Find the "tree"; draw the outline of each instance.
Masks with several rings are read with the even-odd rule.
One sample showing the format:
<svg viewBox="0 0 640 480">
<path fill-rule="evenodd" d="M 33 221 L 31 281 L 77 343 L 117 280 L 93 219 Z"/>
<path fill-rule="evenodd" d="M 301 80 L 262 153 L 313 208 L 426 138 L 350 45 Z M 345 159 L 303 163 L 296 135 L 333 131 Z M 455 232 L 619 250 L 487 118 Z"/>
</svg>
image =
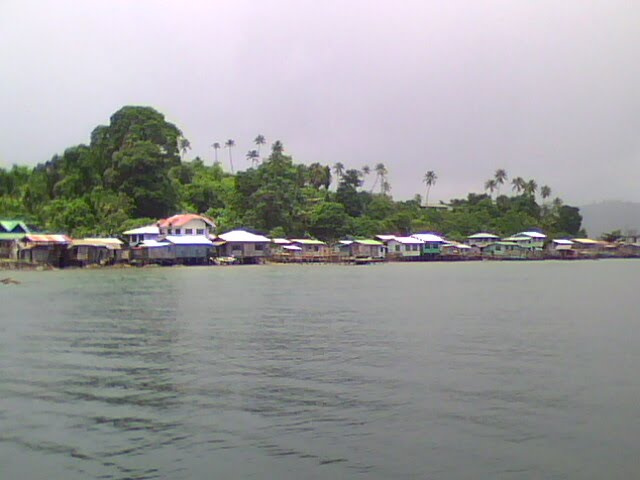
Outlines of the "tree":
<svg viewBox="0 0 640 480">
<path fill-rule="evenodd" d="M 384 194 L 384 189 L 383 185 L 386 180 L 387 175 L 388 171 L 386 167 L 383 163 L 379 163 L 375 165 L 374 169 L 376 176 L 374 183 L 371 189 L 372 193 L 375 187 L 375 186 L 379 184 L 381 189 L 381 193 Z"/>
<path fill-rule="evenodd" d="M 254 142 L 257 146 L 257 150 L 258 156 L 260 156 L 260 152 L 261 146 L 266 144 L 266 138 L 264 137 L 265 136 L 260 134 L 255 137 Z"/>
<path fill-rule="evenodd" d="M 232 175 L 234 173 L 234 169 L 232 155 L 232 149 L 235 145 L 235 141 L 232 139 L 228 139 L 225 143 L 225 147 L 228 148 L 230 167 Z"/>
<path fill-rule="evenodd" d="M 538 188 L 537 182 L 533 179 L 530 179 L 524 186 L 524 192 L 528 195 L 534 197 Z"/>
<path fill-rule="evenodd" d="M 428 206 L 429 195 L 431 187 L 433 187 L 436 183 L 438 177 L 434 171 L 427 171 L 424 176 L 423 179 L 423 183 L 425 184 L 426 188 L 425 202 L 425 206 Z"/>
<path fill-rule="evenodd" d="M 546 185 L 543 185 L 540 189 L 540 194 L 543 199 L 544 200 L 545 200 L 549 197 L 550 197 L 552 192 L 550 187 Z"/>
<path fill-rule="evenodd" d="M 216 164 L 220 163 L 218 161 L 218 151 L 221 147 L 221 145 L 219 142 L 215 142 L 211 145 L 214 150 L 214 163 Z"/>
<path fill-rule="evenodd" d="M 129 146 L 118 152 L 114 155 L 112 167 L 105 172 L 106 185 L 109 189 L 125 193 L 134 203 L 133 213 L 135 216 L 160 218 L 165 217 L 174 212 L 177 205 L 178 196 L 175 183 L 169 177 L 169 169 L 174 165 L 168 161 L 159 146 L 147 141 L 142 141 Z"/>
<path fill-rule="evenodd" d="M 569 235 L 578 235 L 580 231 L 582 222 L 582 217 L 577 207 L 565 206 L 559 207 L 557 213 L 556 230 L 560 232 L 565 232 Z"/>
<path fill-rule="evenodd" d="M 603 241 L 612 243 L 618 241 L 624 237 L 622 231 L 618 229 L 607 233 L 602 233 L 601 238 Z"/>
<path fill-rule="evenodd" d="M 526 181 L 521 177 L 515 177 L 517 178 L 513 178 L 511 183 L 512 185 L 512 190 L 519 194 L 523 192 L 526 184 Z"/>
<path fill-rule="evenodd" d="M 191 149 L 191 145 L 189 140 L 184 137 L 181 136 L 178 141 L 179 149 L 182 155 L 182 158 L 186 156 L 187 151 Z"/>
<path fill-rule="evenodd" d="M 246 154 L 246 158 L 252 163 L 252 166 L 257 166 L 260 157 L 258 151 L 256 150 L 251 150 Z"/>
<path fill-rule="evenodd" d="M 345 169 L 344 165 L 340 162 L 336 162 L 333 167 L 334 174 L 336 175 L 336 178 L 338 182 L 340 181 L 344 173 Z"/>
<path fill-rule="evenodd" d="M 498 193 L 499 195 L 500 188 L 505 182 L 507 179 L 507 172 L 503 169 L 497 169 L 494 175 L 495 180 Z"/>
<path fill-rule="evenodd" d="M 490 196 L 491 197 L 493 193 L 498 187 L 497 181 L 494 178 L 487 180 L 484 185 L 485 191 L 488 191 Z"/>
<path fill-rule="evenodd" d="M 316 237 L 323 240 L 334 240 L 343 237 L 349 233 L 349 224 L 350 220 L 343 204 L 334 202 L 325 202 L 315 207 L 311 215 L 309 228 L 309 232 Z"/>
<path fill-rule="evenodd" d="M 278 155 L 282 154 L 284 151 L 284 147 L 283 143 L 279 140 L 277 140 L 273 143 L 272 148 L 272 153 Z"/>
</svg>

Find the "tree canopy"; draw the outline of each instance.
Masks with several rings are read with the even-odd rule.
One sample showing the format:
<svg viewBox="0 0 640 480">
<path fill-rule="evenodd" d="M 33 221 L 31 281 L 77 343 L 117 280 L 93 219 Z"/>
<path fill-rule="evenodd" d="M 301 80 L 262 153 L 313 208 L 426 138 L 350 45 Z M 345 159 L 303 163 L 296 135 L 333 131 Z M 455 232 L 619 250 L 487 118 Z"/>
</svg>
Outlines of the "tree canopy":
<svg viewBox="0 0 640 480">
<path fill-rule="evenodd" d="M 551 235 L 572 236 L 580 233 L 582 219 L 577 208 L 563 204 L 560 198 L 545 202 L 552 190 L 545 184 L 539 191 L 543 203 L 537 203 L 538 182 L 512 177 L 513 195 L 499 195 L 499 188 L 507 179 L 507 173 L 500 168 L 484 187 L 491 194 L 498 190 L 497 198 L 481 193 L 469 193 L 466 198 L 450 200 L 448 209 L 422 207 L 420 195 L 409 201 L 396 201 L 391 197 L 387 166 L 381 163 L 359 169 L 349 168 L 341 161 L 305 164 L 295 163 L 280 140 L 275 140 L 267 157 L 252 149 L 247 155 L 247 168 L 235 173 L 226 171 L 219 162 L 207 166 L 202 159 L 184 160 L 191 145 L 179 128 L 167 121 L 161 113 L 149 107 L 125 106 L 112 115 L 109 124 L 96 127 L 91 134 L 90 144 L 73 146 L 34 167 L 18 166 L 0 170 L 0 217 L 19 217 L 43 229 L 75 235 L 114 235 L 134 225 L 140 225 L 181 212 L 205 213 L 215 218 L 221 230 L 241 227 L 295 237 L 309 235 L 324 239 L 335 239 L 347 236 L 369 236 L 379 233 L 406 234 L 421 230 L 439 231 L 455 239 L 480 231 L 490 231 L 504 235 L 539 227 Z M 438 177 L 432 170 L 423 177 L 427 195 Z M 364 180 L 369 173 L 375 173 L 372 187 L 364 188 Z M 226 140 L 231 168 L 234 140 Z M 258 149 L 267 143 L 263 135 L 253 139 Z M 216 153 L 222 145 L 216 142 L 213 146 Z"/>
</svg>

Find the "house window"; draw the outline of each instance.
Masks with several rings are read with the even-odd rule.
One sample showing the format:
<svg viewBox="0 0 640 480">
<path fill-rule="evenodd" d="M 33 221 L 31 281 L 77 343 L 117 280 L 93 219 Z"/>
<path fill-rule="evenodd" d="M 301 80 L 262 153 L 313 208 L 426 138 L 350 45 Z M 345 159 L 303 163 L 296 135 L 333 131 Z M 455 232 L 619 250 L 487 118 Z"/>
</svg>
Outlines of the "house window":
<svg viewBox="0 0 640 480">
<path fill-rule="evenodd" d="M 264 249 L 264 245 L 260 243 L 256 243 L 254 246 L 254 250 L 259 251 L 263 251 Z"/>
<path fill-rule="evenodd" d="M 204 235 L 204 231 L 205 233 L 204 229 L 197 229 L 196 232 L 197 235 Z"/>
<path fill-rule="evenodd" d="M 193 234 L 193 229 L 185 229 L 185 234 L 189 235 Z"/>
<path fill-rule="evenodd" d="M 400 252 L 400 245 L 395 245 L 395 250 L 396 252 Z"/>
<path fill-rule="evenodd" d="M 232 247 L 232 251 L 242 251 L 243 249 L 243 245 L 241 244 L 233 244 Z"/>
<path fill-rule="evenodd" d="M 175 233 L 176 235 L 180 235 L 181 233 L 181 229 L 177 228 L 176 230 L 175 228 Z"/>
<path fill-rule="evenodd" d="M 313 248 L 313 249 L 315 252 L 319 252 L 320 249 L 319 246 L 315 245 Z"/>
<path fill-rule="evenodd" d="M 173 229 L 169 228 L 168 227 L 167 234 L 171 235 L 172 234 L 172 230 Z"/>
</svg>

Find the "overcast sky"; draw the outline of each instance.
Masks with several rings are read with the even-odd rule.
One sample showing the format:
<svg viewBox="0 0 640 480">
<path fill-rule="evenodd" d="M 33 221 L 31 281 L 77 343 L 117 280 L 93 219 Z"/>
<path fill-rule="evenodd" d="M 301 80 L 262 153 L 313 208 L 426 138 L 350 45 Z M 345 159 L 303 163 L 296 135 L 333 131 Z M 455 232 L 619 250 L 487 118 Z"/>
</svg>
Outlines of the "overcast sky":
<svg viewBox="0 0 640 480">
<path fill-rule="evenodd" d="M 567 200 L 579 204 L 606 199 L 640 200 L 640 2 L 603 0 L 461 1 L 282 0 L 228 1 L 50 1 L 0 0 L 0 166 L 41 163 L 68 146 L 88 142 L 91 130 L 125 104 L 150 105 L 164 113 L 192 141 L 192 153 L 212 162 L 211 142 L 236 139 L 235 165 L 248 166 L 244 156 L 256 134 L 264 134 L 270 142 L 280 139 L 297 162 L 342 163 L 349 167 L 386 163 L 395 198 L 408 198 L 424 190 L 421 180 L 426 170 L 434 170 L 440 177 L 431 194 L 433 201 L 480 190 L 496 168 L 505 168 L 510 175 L 536 179 Z"/>
</svg>

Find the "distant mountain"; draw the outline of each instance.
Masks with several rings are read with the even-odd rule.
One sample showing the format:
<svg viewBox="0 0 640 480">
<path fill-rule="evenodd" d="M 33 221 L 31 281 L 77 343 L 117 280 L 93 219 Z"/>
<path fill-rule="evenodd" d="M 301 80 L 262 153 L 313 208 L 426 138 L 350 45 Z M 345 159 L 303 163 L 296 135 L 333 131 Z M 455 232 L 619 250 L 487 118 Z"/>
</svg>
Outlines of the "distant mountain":
<svg viewBox="0 0 640 480">
<path fill-rule="evenodd" d="M 583 217 L 583 226 L 590 237 L 598 237 L 603 233 L 619 229 L 624 233 L 634 230 L 640 233 L 640 203 L 617 201 L 606 201 L 600 203 L 588 205 L 580 207 L 580 212 Z"/>
</svg>

